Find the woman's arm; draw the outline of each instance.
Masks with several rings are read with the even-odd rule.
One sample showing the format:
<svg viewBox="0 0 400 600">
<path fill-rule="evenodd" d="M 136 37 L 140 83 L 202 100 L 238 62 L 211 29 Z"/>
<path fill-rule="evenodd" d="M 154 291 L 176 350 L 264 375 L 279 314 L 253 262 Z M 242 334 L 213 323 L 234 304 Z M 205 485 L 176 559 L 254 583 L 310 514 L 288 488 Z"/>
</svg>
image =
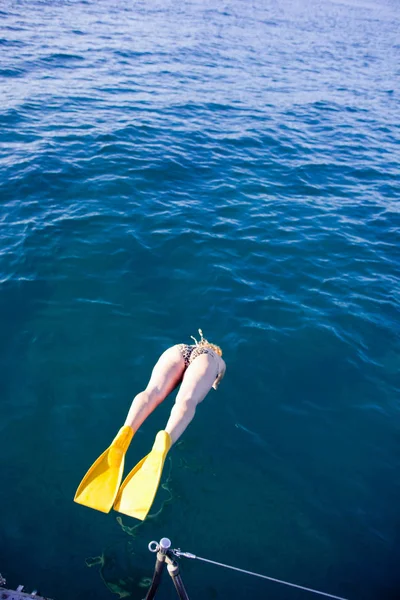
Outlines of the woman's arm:
<svg viewBox="0 0 400 600">
<path fill-rule="evenodd" d="M 212 386 L 214 390 L 218 390 L 217 389 L 225 374 L 226 370 L 226 365 L 225 361 L 221 358 L 221 369 L 215 381 Z"/>
</svg>

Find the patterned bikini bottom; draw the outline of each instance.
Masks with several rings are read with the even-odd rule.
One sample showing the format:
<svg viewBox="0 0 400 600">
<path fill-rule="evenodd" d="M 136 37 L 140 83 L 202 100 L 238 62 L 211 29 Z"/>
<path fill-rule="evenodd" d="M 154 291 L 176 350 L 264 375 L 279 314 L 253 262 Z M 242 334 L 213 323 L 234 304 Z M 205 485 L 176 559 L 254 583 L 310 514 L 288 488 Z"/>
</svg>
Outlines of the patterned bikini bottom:
<svg viewBox="0 0 400 600">
<path fill-rule="evenodd" d="M 184 360 L 186 369 L 199 355 L 204 354 L 208 354 L 216 358 L 215 353 L 211 348 L 204 347 L 197 345 L 179 344 L 178 348 Z M 217 371 L 217 376 L 219 374 Z"/>
</svg>

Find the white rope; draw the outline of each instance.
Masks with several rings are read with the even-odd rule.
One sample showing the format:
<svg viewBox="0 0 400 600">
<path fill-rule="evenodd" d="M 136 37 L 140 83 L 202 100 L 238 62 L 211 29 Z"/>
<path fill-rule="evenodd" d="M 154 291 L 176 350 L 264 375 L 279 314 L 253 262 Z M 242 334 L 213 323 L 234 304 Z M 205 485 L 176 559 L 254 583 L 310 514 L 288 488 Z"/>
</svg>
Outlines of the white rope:
<svg viewBox="0 0 400 600">
<path fill-rule="evenodd" d="M 229 569 L 257 577 L 288 586 L 306 591 L 323 596 L 337 600 L 348 600 L 344 598 L 323 592 L 314 589 L 291 583 L 264 575 L 218 562 L 207 559 L 194 555 L 190 553 L 181 552 L 180 550 L 175 550 L 174 553 L 178 556 L 195 559 Z"/>
</svg>

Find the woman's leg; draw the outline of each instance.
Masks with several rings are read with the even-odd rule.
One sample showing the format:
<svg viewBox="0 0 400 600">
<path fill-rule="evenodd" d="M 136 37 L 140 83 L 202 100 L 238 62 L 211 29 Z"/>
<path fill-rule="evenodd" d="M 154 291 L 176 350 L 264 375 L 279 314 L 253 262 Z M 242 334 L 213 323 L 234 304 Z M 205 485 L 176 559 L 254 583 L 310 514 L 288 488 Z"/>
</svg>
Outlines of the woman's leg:
<svg viewBox="0 0 400 600">
<path fill-rule="evenodd" d="M 124 425 L 129 425 L 135 433 L 150 414 L 175 388 L 181 380 L 185 369 L 185 365 L 184 360 L 177 346 L 173 346 L 164 352 L 159 359 L 154 368 L 149 382 L 145 390 L 136 395 L 133 401 Z"/>
<path fill-rule="evenodd" d="M 188 367 L 184 375 L 182 383 L 169 419 L 165 429 L 170 435 L 173 444 L 177 441 L 194 417 L 196 406 L 203 400 L 210 390 L 217 376 L 217 363 L 214 357 L 208 354 L 200 354 Z"/>
</svg>

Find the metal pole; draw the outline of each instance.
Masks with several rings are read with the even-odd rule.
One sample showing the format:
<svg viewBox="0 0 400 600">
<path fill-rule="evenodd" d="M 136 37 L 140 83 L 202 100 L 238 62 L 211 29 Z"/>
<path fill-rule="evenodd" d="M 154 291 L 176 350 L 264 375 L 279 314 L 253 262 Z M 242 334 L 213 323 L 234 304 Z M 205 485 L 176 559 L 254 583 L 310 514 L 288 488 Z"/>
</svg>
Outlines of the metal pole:
<svg viewBox="0 0 400 600">
<path fill-rule="evenodd" d="M 167 553 L 171 545 L 171 541 L 167 538 L 163 538 L 158 545 L 157 543 L 158 549 L 155 567 L 152 581 L 149 589 L 145 598 L 145 600 L 153 600 L 160 584 L 163 571 L 164 570 Z M 154 546 L 151 546 L 156 543 L 152 541 L 149 545 L 149 549 L 154 552 Z"/>
<path fill-rule="evenodd" d="M 167 566 L 168 572 L 172 579 L 180 600 L 190 600 L 185 589 L 181 576 L 180 576 L 178 563 L 172 558 L 172 553 L 169 557 L 170 560 L 167 559 L 168 564 Z"/>
</svg>

